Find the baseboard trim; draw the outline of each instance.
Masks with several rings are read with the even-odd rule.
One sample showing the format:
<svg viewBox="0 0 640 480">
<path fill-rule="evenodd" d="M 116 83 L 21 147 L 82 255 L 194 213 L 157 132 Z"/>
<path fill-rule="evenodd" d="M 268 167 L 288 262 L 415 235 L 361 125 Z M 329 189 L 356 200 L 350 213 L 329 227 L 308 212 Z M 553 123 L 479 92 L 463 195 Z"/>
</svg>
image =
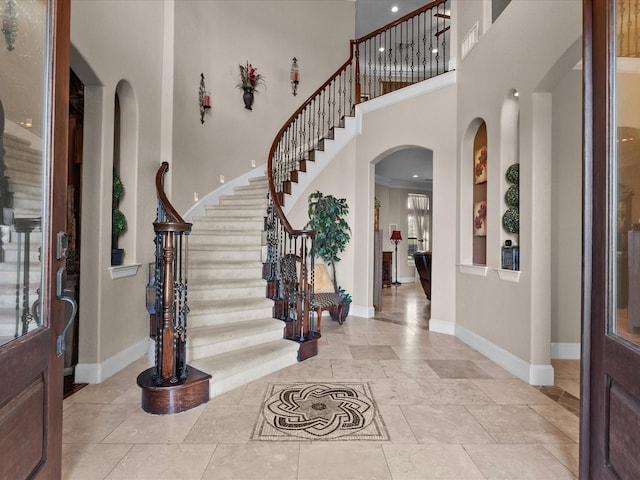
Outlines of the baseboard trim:
<svg viewBox="0 0 640 480">
<path fill-rule="evenodd" d="M 554 375 L 553 367 L 550 365 L 536 365 L 530 364 L 499 346 L 489 341 L 483 337 L 458 324 L 455 324 L 455 336 L 512 374 L 531 385 L 553 385 Z"/>
<path fill-rule="evenodd" d="M 349 315 L 352 315 L 365 318 L 373 318 L 375 315 L 375 310 L 373 306 L 369 307 L 354 305 L 352 304 L 350 308 Z"/>
<path fill-rule="evenodd" d="M 579 360 L 581 357 L 581 343 L 551 343 L 551 359 L 574 359 Z"/>
<path fill-rule="evenodd" d="M 451 335 L 455 335 L 455 323 L 450 321 L 442 320 L 431 318 L 429 321 L 429 330 L 438 333 L 446 334 Z"/>
<path fill-rule="evenodd" d="M 148 340 L 146 338 L 119 352 L 101 363 L 79 363 L 75 368 L 75 383 L 88 383 L 93 384 L 100 383 L 148 353 Z"/>
</svg>

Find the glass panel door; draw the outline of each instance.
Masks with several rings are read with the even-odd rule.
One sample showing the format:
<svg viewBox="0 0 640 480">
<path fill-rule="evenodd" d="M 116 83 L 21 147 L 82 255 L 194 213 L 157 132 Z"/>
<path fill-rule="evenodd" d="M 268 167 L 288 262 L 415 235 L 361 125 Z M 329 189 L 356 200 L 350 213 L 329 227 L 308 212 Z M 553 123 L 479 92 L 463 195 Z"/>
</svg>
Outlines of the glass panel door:
<svg viewBox="0 0 640 480">
<path fill-rule="evenodd" d="M 44 156 L 47 152 L 47 108 L 46 87 L 48 79 L 48 2 L 44 0 L 0 0 L 0 13 L 2 25 L 0 40 L 0 345 L 38 329 L 44 324 L 41 313 L 42 295 L 42 242 L 43 183 L 46 177 Z"/>
</svg>

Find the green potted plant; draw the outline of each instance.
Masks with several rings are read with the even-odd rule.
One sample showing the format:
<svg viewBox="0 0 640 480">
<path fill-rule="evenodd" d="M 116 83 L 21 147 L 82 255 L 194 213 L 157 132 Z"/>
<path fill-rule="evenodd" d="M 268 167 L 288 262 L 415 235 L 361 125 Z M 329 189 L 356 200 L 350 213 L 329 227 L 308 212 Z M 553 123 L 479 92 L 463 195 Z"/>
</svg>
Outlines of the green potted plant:
<svg viewBox="0 0 640 480">
<path fill-rule="evenodd" d="M 308 196 L 308 212 L 309 220 L 305 228 L 311 229 L 316 232 L 314 247 L 316 256 L 322 259 L 327 266 L 331 268 L 334 291 L 342 295 L 344 303 L 343 308 L 343 320 L 346 316 L 351 300 L 351 296 L 338 286 L 336 276 L 336 263 L 340 261 L 339 254 L 343 252 L 351 238 L 351 230 L 346 218 L 349 212 L 349 207 L 345 198 L 338 199 L 332 195 L 323 195 L 319 190 Z"/>
<path fill-rule="evenodd" d="M 114 169 L 113 176 L 112 199 L 112 246 L 111 265 L 114 266 L 121 265 L 123 261 L 124 249 L 118 247 L 118 238 L 127 228 L 127 222 L 126 217 L 123 212 L 119 209 L 119 201 L 124 192 L 124 186 L 117 171 Z"/>
</svg>

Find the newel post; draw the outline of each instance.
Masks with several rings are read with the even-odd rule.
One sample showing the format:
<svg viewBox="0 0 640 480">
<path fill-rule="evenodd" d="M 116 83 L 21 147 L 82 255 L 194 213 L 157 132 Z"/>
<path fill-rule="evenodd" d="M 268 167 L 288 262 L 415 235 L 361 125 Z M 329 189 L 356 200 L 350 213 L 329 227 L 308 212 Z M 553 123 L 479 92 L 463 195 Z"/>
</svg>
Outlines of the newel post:
<svg viewBox="0 0 640 480">
<path fill-rule="evenodd" d="M 209 383 L 211 376 L 188 365 L 186 356 L 187 348 L 187 321 L 188 307 L 187 303 L 188 247 L 187 239 L 193 225 L 184 221 L 167 199 L 163 186 L 164 175 L 168 169 L 168 162 L 163 162 L 156 175 L 156 188 L 158 196 L 157 215 L 154 225 L 155 239 L 155 278 L 158 283 L 155 290 L 155 311 L 160 317 L 160 321 L 155 323 L 155 365 L 138 375 L 137 382 L 142 390 L 142 407 L 146 412 L 156 414 L 167 414 L 183 412 L 207 402 L 210 396 Z"/>
</svg>

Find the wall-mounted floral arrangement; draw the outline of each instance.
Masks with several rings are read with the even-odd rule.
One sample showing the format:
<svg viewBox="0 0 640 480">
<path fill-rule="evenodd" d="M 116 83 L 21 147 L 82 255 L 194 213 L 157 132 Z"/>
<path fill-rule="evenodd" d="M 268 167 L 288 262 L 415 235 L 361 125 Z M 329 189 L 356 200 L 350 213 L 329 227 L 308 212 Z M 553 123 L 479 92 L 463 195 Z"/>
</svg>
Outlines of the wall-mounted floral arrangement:
<svg viewBox="0 0 640 480">
<path fill-rule="evenodd" d="M 515 163 L 508 168 L 506 172 L 506 179 L 511 184 L 505 194 L 505 202 L 508 207 L 502 218 L 502 224 L 505 231 L 511 234 L 519 234 L 519 163 Z"/>
</svg>

